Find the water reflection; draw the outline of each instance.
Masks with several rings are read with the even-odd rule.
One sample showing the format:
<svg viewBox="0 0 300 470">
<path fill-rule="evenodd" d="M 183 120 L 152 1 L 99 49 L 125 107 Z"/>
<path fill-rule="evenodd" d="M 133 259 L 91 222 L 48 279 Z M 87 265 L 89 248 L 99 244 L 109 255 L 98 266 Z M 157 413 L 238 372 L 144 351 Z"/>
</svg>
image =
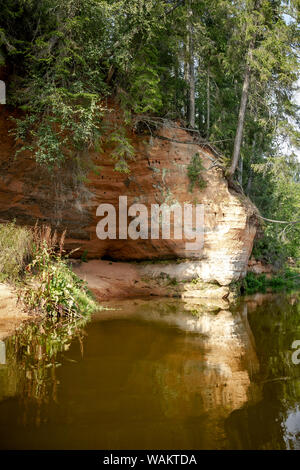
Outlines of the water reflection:
<svg viewBox="0 0 300 470">
<path fill-rule="evenodd" d="M 84 322 L 46 323 L 30 325 L 6 342 L 6 365 L 0 365 L 0 448 L 93 448 L 126 449 L 143 448 L 266 449 L 299 448 L 300 412 L 300 369 L 291 362 L 291 343 L 300 337 L 300 309 L 298 295 L 264 296 L 260 294 L 247 299 L 229 310 L 227 302 L 180 301 L 171 299 L 131 300 L 109 303 L 111 310 L 99 312 L 88 325 Z"/>
<path fill-rule="evenodd" d="M 251 385 L 251 377 L 259 368 L 254 341 L 243 309 L 234 314 L 228 310 L 216 310 L 215 306 L 208 306 L 201 302 L 156 301 L 148 302 L 139 300 L 130 305 L 130 316 L 138 320 L 150 322 L 159 326 L 165 324 L 186 333 L 184 338 L 180 335 L 173 348 L 164 354 L 162 363 L 157 365 L 157 370 L 163 390 L 164 408 L 175 414 L 182 413 L 183 407 L 185 413 L 191 416 L 220 408 L 219 415 L 225 416 L 233 409 L 241 407 L 255 392 L 249 389 Z M 199 411 L 194 405 L 194 401 L 190 399 L 192 394 L 197 395 L 197 399 L 201 405 Z M 111 319 L 115 313 L 106 313 L 107 320 Z M 177 404 L 179 395 L 181 396 L 179 410 Z M 128 301 L 128 308 L 123 309 L 128 312 L 130 303 Z M 103 314 L 100 320 L 104 321 Z"/>
<path fill-rule="evenodd" d="M 26 424 L 26 404 L 31 400 L 35 400 L 38 410 L 41 404 L 46 403 L 51 399 L 56 402 L 57 387 L 59 382 L 56 376 L 56 369 L 61 366 L 61 361 L 64 357 L 64 353 L 69 349 L 72 342 L 76 338 L 80 343 L 83 355 L 83 338 L 84 334 L 83 327 L 89 322 L 87 318 L 80 317 L 72 320 L 65 319 L 58 321 L 53 319 L 25 323 L 16 334 L 0 344 L 0 356 L 3 360 L 0 364 L 6 365 L 0 369 L 0 401 L 18 394 L 24 406 L 23 420 Z M 37 425 L 39 419 L 37 412 Z"/>
<path fill-rule="evenodd" d="M 262 397 L 257 404 L 247 404 L 230 415 L 225 425 L 230 447 L 240 449 L 289 449 L 299 448 L 299 438 L 300 416 L 298 411 L 300 400 L 300 367 L 293 364 L 291 358 L 293 350 L 290 348 L 294 340 L 300 338 L 300 306 L 298 294 L 285 295 L 257 294 L 248 299 L 247 304 L 249 323 L 256 342 L 256 349 L 260 364 L 260 370 L 258 375 L 252 378 L 260 386 Z"/>
</svg>

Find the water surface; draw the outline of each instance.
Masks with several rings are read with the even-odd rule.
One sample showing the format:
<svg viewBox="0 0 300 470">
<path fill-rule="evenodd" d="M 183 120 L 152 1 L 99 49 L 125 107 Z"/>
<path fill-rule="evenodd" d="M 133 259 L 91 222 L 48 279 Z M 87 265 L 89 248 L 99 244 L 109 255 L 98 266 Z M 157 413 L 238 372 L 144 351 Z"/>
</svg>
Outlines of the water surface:
<svg viewBox="0 0 300 470">
<path fill-rule="evenodd" d="M 120 301 L 108 304 L 115 310 L 100 311 L 90 323 L 65 323 L 62 327 L 52 323 L 28 326 L 1 346 L 0 375 L 0 449 L 266 449 L 300 449 L 300 366 L 292 363 L 292 342 L 300 338 L 300 307 L 298 294 L 269 296 L 260 294 L 249 298 L 230 310 L 225 301 L 220 304 L 182 301 L 166 299 Z"/>
</svg>

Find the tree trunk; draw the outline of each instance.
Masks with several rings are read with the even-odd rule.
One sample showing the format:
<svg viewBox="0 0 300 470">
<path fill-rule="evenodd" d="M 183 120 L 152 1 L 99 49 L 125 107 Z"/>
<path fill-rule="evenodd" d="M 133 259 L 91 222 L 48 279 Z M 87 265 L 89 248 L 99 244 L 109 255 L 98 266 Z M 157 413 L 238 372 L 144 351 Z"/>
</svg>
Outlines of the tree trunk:
<svg viewBox="0 0 300 470">
<path fill-rule="evenodd" d="M 188 123 L 191 128 L 195 128 L 195 75 L 194 52 L 194 43 L 193 32 L 192 17 L 191 0 L 189 0 L 189 16 L 188 31 L 189 53 L 189 95 L 188 118 Z"/>
<path fill-rule="evenodd" d="M 239 111 L 237 128 L 235 137 L 233 154 L 232 158 L 231 165 L 228 172 L 229 176 L 233 176 L 237 167 L 239 161 L 241 145 L 242 141 L 244 124 L 247 105 L 248 100 L 250 83 L 251 75 L 251 70 L 249 64 L 247 60 L 246 70 L 245 70 L 243 86 L 241 99 Z M 251 53 L 253 49 L 252 47 Z"/>
<path fill-rule="evenodd" d="M 209 139 L 210 129 L 210 80 L 209 69 L 208 67 L 207 78 L 207 124 L 206 136 L 208 140 Z"/>
<path fill-rule="evenodd" d="M 238 181 L 241 187 L 243 188 L 243 160 L 241 157 L 239 160 L 239 170 Z"/>
<path fill-rule="evenodd" d="M 242 94 L 240 104 L 237 127 L 232 158 L 231 165 L 228 171 L 228 175 L 231 179 L 238 165 L 239 160 L 243 134 L 244 124 L 248 100 L 250 83 L 251 79 L 251 60 L 254 48 L 255 48 L 256 37 L 257 33 L 254 34 L 249 44 L 248 50 L 245 70 L 243 83 Z M 261 0 L 255 0 L 254 3 L 253 10 L 254 12 L 259 10 L 261 4 Z"/>
<path fill-rule="evenodd" d="M 187 35 L 187 41 L 186 41 L 184 46 L 185 50 L 184 59 L 184 80 L 187 86 L 185 104 L 185 118 L 189 121 L 189 72 L 190 72 L 189 67 L 189 38 Z"/>
<path fill-rule="evenodd" d="M 249 198 L 252 186 L 252 180 L 253 174 L 252 176 L 252 171 L 251 169 L 249 176 L 246 189 L 246 194 Z"/>
<path fill-rule="evenodd" d="M 249 196 L 250 196 L 251 188 L 252 187 L 253 171 L 251 165 L 254 158 L 255 149 L 256 145 L 256 135 L 254 134 L 252 146 L 252 151 L 250 156 L 249 163 L 250 168 L 249 169 L 249 173 L 246 190 L 246 195 Z"/>
</svg>

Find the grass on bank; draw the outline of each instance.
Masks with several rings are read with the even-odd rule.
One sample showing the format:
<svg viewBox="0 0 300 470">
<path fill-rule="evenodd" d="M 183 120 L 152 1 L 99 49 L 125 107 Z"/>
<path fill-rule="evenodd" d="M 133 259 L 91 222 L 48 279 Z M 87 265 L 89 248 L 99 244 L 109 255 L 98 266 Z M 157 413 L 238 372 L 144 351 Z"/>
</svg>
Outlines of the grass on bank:
<svg viewBox="0 0 300 470">
<path fill-rule="evenodd" d="M 36 225 L 33 229 L 18 226 L 14 222 L 0 225 L 0 282 L 10 282 L 16 286 L 19 298 L 29 311 L 49 316 L 69 316 L 76 317 L 90 314 L 99 307 L 84 282 L 70 269 L 63 249 L 65 233 L 58 237 L 56 232 L 52 232 L 50 227 L 46 226 L 40 227 Z"/>
<path fill-rule="evenodd" d="M 290 290 L 300 287 L 300 275 L 299 271 L 288 268 L 283 271 L 283 272 L 273 276 L 271 278 L 267 278 L 265 274 L 260 274 L 258 275 L 251 272 L 248 272 L 246 276 L 241 283 L 241 293 L 250 294 L 257 292 L 266 292 L 267 289 L 272 289 L 273 291 L 285 289 L 286 290 Z"/>
</svg>

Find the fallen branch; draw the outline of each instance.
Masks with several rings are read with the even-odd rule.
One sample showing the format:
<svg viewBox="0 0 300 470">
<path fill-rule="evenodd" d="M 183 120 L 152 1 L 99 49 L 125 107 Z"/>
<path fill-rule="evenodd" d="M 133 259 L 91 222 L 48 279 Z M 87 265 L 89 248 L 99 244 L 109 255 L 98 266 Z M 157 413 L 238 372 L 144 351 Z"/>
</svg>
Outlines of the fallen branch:
<svg viewBox="0 0 300 470">
<path fill-rule="evenodd" d="M 300 223 L 300 220 L 292 221 L 282 221 L 271 219 L 266 218 L 258 214 L 258 217 L 266 221 L 274 223 L 287 224 L 296 224 Z"/>
</svg>

